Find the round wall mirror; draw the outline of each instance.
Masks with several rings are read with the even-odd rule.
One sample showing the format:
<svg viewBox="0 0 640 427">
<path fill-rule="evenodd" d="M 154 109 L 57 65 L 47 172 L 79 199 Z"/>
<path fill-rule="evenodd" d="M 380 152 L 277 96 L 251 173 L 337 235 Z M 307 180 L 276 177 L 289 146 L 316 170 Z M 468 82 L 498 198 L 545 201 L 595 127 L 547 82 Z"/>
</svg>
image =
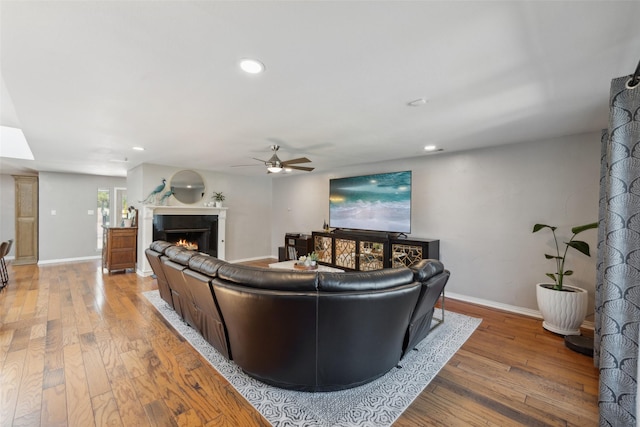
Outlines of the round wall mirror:
<svg viewBox="0 0 640 427">
<path fill-rule="evenodd" d="M 205 194 L 205 187 L 203 179 L 197 172 L 189 170 L 184 170 L 176 173 L 171 180 L 171 189 L 175 198 L 179 201 L 186 204 L 191 204 L 200 202 L 203 198 Z"/>
</svg>

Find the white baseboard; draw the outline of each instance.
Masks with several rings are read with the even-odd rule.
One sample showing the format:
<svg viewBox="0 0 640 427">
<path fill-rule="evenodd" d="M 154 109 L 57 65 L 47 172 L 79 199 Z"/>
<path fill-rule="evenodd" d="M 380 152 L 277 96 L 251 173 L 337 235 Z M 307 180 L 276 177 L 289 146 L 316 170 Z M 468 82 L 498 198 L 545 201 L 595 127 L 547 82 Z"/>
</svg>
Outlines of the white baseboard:
<svg viewBox="0 0 640 427">
<path fill-rule="evenodd" d="M 97 255 L 95 256 L 82 257 L 72 258 L 59 259 L 49 260 L 39 260 L 37 263 L 38 266 L 52 264 L 65 263 L 69 263 L 83 261 L 99 259 L 101 259 L 101 255 Z"/>
<path fill-rule="evenodd" d="M 147 271 L 139 270 L 141 269 L 136 269 L 136 274 L 139 276 L 144 277 L 148 277 L 153 275 L 153 271 L 151 270 Z"/>
<path fill-rule="evenodd" d="M 498 309 L 539 319 L 543 318 L 540 311 L 517 306 L 510 305 L 484 299 L 448 292 L 445 291 L 446 298 L 449 298 L 461 301 L 475 304 L 490 308 Z M 594 323 L 590 321 L 584 321 L 581 326 L 586 329 L 594 330 Z"/>
</svg>

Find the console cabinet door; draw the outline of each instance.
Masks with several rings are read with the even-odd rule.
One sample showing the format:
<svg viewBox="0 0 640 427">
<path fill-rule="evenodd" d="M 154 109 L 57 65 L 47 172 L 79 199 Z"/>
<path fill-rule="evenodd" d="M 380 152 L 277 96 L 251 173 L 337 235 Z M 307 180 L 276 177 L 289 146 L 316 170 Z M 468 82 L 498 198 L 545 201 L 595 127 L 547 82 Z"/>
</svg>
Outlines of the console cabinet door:
<svg viewBox="0 0 640 427">
<path fill-rule="evenodd" d="M 379 270 L 385 268 L 385 261 L 388 244 L 385 242 L 377 241 L 373 241 L 369 239 L 364 239 L 359 241 L 358 246 L 358 269 L 361 271 L 366 271 Z"/>
<path fill-rule="evenodd" d="M 439 259 L 439 240 L 411 240 L 400 239 L 396 240 L 391 240 L 391 267 L 410 266 L 423 259 Z"/>
<path fill-rule="evenodd" d="M 333 265 L 333 237 L 323 235 L 319 235 L 313 234 L 314 250 L 318 256 L 318 262 L 328 265 Z"/>
</svg>

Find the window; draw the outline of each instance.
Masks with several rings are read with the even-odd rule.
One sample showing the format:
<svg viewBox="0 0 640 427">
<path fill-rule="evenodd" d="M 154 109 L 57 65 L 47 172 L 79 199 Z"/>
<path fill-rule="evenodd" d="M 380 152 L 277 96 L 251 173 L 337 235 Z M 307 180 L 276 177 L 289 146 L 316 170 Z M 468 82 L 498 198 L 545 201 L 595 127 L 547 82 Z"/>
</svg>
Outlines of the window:
<svg viewBox="0 0 640 427">
<path fill-rule="evenodd" d="M 119 226 L 123 225 L 123 220 L 128 218 L 128 211 L 127 192 L 126 188 L 121 188 L 118 187 L 114 188 L 115 196 L 115 206 L 117 207 L 118 217 L 113 219 L 113 226 Z"/>
<path fill-rule="evenodd" d="M 97 194 L 97 216 L 96 214 L 97 222 L 97 248 L 102 250 L 103 246 L 103 230 L 102 226 L 110 226 L 110 218 L 109 214 L 110 204 L 110 189 L 98 189 Z"/>
</svg>

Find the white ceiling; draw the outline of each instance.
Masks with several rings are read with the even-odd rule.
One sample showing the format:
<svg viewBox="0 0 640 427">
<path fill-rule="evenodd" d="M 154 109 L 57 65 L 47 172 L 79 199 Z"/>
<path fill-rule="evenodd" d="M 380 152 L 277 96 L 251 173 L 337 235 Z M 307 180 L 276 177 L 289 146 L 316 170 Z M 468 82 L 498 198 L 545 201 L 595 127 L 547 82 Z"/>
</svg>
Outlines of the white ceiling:
<svg viewBox="0 0 640 427">
<path fill-rule="evenodd" d="M 424 155 L 423 146 L 434 143 L 447 152 L 596 131 L 607 126 L 610 79 L 633 73 L 640 57 L 640 2 L 601 1 L 467 2 L 334 1 L 330 2 L 104 1 L 0 1 L 1 124 L 22 128 L 36 160 L 0 159 L 3 174 L 18 171 L 59 171 L 125 176 L 126 171 L 144 162 L 244 174 L 265 174 L 264 167 L 235 167 L 231 165 L 256 163 L 251 158 L 269 159 L 269 145 L 279 143 L 281 160 L 307 155 L 317 171 L 355 164 Z M 266 64 L 266 73 L 255 76 L 244 74 L 236 65 L 241 57 L 257 58 Z M 429 101 L 423 107 L 408 107 L 407 102 L 423 97 Z M 132 151 L 132 146 L 145 146 L 145 152 Z"/>
</svg>

